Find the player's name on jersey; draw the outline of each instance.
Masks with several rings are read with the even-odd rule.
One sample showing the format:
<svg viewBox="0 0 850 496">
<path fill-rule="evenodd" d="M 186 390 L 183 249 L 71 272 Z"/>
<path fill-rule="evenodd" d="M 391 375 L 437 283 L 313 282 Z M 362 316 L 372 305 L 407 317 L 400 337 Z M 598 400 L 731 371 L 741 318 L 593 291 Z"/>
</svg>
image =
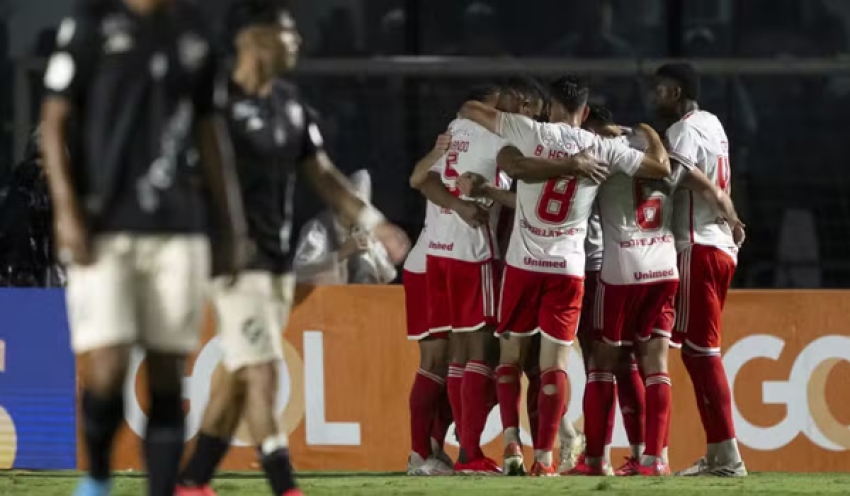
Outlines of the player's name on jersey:
<svg viewBox="0 0 850 496">
<path fill-rule="evenodd" d="M 562 229 L 546 229 L 534 226 L 524 220 L 520 220 L 520 227 L 530 232 L 534 235 L 542 237 L 549 237 L 574 236 L 579 235 L 585 232 L 586 228 L 573 228 L 561 230 Z"/>
<path fill-rule="evenodd" d="M 642 272 L 636 271 L 633 274 L 635 279 L 639 281 L 642 280 L 656 279 L 667 278 L 671 278 L 676 276 L 676 272 L 674 268 L 673 268 L 663 270 Z"/>
<path fill-rule="evenodd" d="M 658 244 L 662 244 L 673 243 L 675 240 L 674 235 L 667 235 L 657 236 L 650 238 L 631 239 L 620 243 L 620 248 L 627 248 L 652 246 Z"/>
</svg>

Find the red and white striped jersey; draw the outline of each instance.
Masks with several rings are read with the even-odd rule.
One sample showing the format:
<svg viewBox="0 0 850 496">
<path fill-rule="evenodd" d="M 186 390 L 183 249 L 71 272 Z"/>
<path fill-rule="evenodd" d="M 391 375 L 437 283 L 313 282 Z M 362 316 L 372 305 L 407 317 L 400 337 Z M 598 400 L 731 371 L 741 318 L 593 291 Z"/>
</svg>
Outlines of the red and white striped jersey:
<svg viewBox="0 0 850 496">
<path fill-rule="evenodd" d="M 403 267 L 405 271 L 422 274 L 426 272 L 426 259 L 429 240 L 428 232 L 429 224 L 432 224 L 439 213 L 439 207 L 429 201 L 426 201 L 426 210 L 425 221 L 422 229 L 416 242 L 408 254 Z"/>
<path fill-rule="evenodd" d="M 604 249 L 601 278 L 605 283 L 621 285 L 642 284 L 670 280 L 678 280 L 676 250 L 672 227 L 672 207 L 669 196 L 671 185 L 663 180 L 638 179 L 621 174 L 614 174 L 600 187 L 598 200 L 604 240 Z M 629 145 L 629 140 L 625 136 L 611 139 Z"/>
<path fill-rule="evenodd" d="M 470 172 L 479 174 L 499 188 L 510 189 L 510 178 L 499 172 L 496 162 L 496 157 L 501 148 L 508 142 L 473 121 L 465 119 L 455 119 L 449 126 L 448 133 L 452 134 L 452 141 L 448 152 L 430 170 L 439 173 L 446 188 L 455 195 L 470 201 L 479 201 L 489 209 L 490 221 L 487 226 L 472 228 L 455 212 L 440 208 L 430 228 L 427 255 L 473 262 L 481 262 L 499 258 L 499 251 L 495 234 L 501 207 L 491 200 L 468 198 L 463 196 L 456 186 L 457 179 L 465 173 Z"/>
<path fill-rule="evenodd" d="M 585 272 L 585 252 L 584 245 L 587 233 L 587 223 L 599 186 L 586 178 L 556 178 L 543 183 L 527 183 L 519 180 L 517 187 L 517 206 L 513 230 L 506 258 L 508 264 L 524 270 L 583 277 Z M 609 166 L 613 172 L 621 172 L 629 176 L 635 175 L 645 154 L 616 141 L 602 139 L 590 132 L 561 123 L 540 123 L 520 115 L 502 113 L 499 134 L 517 147 L 524 155 L 552 158 L 564 158 L 587 149 L 595 160 Z"/>
<path fill-rule="evenodd" d="M 670 157 L 686 168 L 698 168 L 712 181 L 728 194 L 731 193 L 731 180 L 728 138 L 722 125 L 716 116 L 706 111 L 696 110 L 686 115 L 667 130 L 666 137 Z M 682 251 L 693 244 L 712 246 L 722 250 L 736 260 L 738 251 L 733 239 L 731 228 L 724 220 L 720 218 L 710 204 L 689 190 L 683 188 L 674 193 L 674 228 L 677 250 Z"/>
</svg>

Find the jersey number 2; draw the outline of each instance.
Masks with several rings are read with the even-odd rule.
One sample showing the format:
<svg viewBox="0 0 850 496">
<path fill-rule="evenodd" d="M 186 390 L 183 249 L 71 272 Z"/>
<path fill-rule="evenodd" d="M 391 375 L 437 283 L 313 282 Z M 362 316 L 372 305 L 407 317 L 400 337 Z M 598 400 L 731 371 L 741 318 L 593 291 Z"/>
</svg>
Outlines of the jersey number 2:
<svg viewBox="0 0 850 496">
<path fill-rule="evenodd" d="M 537 214 L 540 220 L 553 224 L 561 224 L 568 218 L 573 200 L 577 187 L 577 181 L 574 179 L 550 179 L 546 183 L 538 201 Z"/>
<path fill-rule="evenodd" d="M 658 197 L 647 196 L 646 192 L 651 190 L 645 181 L 635 180 L 634 183 L 635 212 L 637 224 L 642 231 L 654 231 L 662 228 L 663 218 L 663 199 Z"/>
</svg>

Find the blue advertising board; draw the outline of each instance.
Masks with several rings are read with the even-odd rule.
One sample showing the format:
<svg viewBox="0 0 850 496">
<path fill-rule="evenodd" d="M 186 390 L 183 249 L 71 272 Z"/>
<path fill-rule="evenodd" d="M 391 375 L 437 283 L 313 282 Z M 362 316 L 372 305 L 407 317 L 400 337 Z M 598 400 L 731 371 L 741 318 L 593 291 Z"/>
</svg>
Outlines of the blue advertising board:
<svg viewBox="0 0 850 496">
<path fill-rule="evenodd" d="M 76 385 L 75 357 L 70 349 L 68 328 L 63 289 L 0 289 L 0 389 L 0 468 L 57 470 L 55 469 L 76 469 Z"/>
</svg>

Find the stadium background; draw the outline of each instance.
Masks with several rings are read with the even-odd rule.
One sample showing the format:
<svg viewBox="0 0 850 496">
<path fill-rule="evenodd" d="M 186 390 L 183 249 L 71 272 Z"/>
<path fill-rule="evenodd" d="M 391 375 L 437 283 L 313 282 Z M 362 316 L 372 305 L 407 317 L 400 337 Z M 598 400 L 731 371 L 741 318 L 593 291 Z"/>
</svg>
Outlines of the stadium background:
<svg viewBox="0 0 850 496">
<path fill-rule="evenodd" d="M 703 71 L 703 107 L 717 114 L 727 127 L 732 147 L 733 195 L 749 231 L 735 285 L 760 291 L 735 293 L 726 316 L 730 332 L 726 351 L 745 338 L 759 337 L 765 357 L 736 358 L 743 364 L 735 390 L 742 414 L 753 421 L 752 447 L 767 439 L 757 451 L 766 458 L 757 470 L 840 470 L 848 461 L 850 411 L 840 401 L 850 384 L 849 359 L 843 324 L 850 297 L 843 292 L 807 292 L 798 290 L 850 286 L 850 175 L 846 171 L 846 136 L 850 135 L 850 1 L 839 0 L 320 0 L 291 1 L 305 39 L 305 56 L 297 76 L 310 101 L 320 110 L 333 157 L 344 171 L 367 168 L 372 172 L 375 203 L 415 236 L 421 226 L 424 201 L 407 187 L 407 176 L 415 160 L 429 149 L 436 134 L 443 130 L 470 84 L 523 72 L 545 79 L 569 71 L 590 75 L 597 95 L 624 125 L 653 119 L 647 104 L 647 79 L 662 58 L 689 58 Z M 291 382 L 293 437 L 320 460 L 308 468 L 402 469 L 406 436 L 404 404 L 416 351 L 402 340 L 399 288 L 378 288 L 360 294 L 343 289 L 321 290 L 307 298 L 307 309 L 286 334 L 293 349 L 287 363 L 306 365 L 318 348 L 347 357 L 355 383 L 339 382 L 327 366 L 321 382 Z M 0 330 L 0 468 L 71 468 L 76 465 L 74 360 L 68 349 L 60 290 L 5 290 L 0 293 L 0 314 L 12 316 Z M 0 0 L 0 183 L 5 183 L 22 154 L 37 113 L 41 71 L 59 20 L 69 12 L 73 0 Z M 346 463 L 369 443 L 401 457 L 377 468 Z M 371 363 L 339 350 L 371 352 L 351 336 L 370 333 L 379 341 L 381 359 Z M 332 317 L 365 306 L 394 307 L 376 320 Z M 389 406 L 380 414 L 365 407 L 346 409 L 363 400 L 345 395 L 366 383 L 370 402 Z M 684 377 L 680 374 L 676 418 L 696 415 L 682 405 L 694 402 Z M 301 421 L 318 402 L 327 409 L 317 432 Z M 204 0 L 215 19 L 226 0 Z M 806 465 L 786 463 L 792 450 L 809 458 Z M 315 199 L 303 198 L 312 207 L 298 212 L 302 220 L 314 215 Z M 381 432 L 387 422 L 401 430 L 389 436 Z M 678 441 L 688 450 L 687 422 Z M 4 414 L 17 426 L 9 434 Z M 322 305 L 322 299 L 334 297 L 335 306 Z M 794 288 L 794 292 L 763 291 L 775 288 Z M 317 398 L 315 384 L 321 384 L 324 396 Z M 363 423 L 353 435 L 351 420 Z"/>
</svg>

